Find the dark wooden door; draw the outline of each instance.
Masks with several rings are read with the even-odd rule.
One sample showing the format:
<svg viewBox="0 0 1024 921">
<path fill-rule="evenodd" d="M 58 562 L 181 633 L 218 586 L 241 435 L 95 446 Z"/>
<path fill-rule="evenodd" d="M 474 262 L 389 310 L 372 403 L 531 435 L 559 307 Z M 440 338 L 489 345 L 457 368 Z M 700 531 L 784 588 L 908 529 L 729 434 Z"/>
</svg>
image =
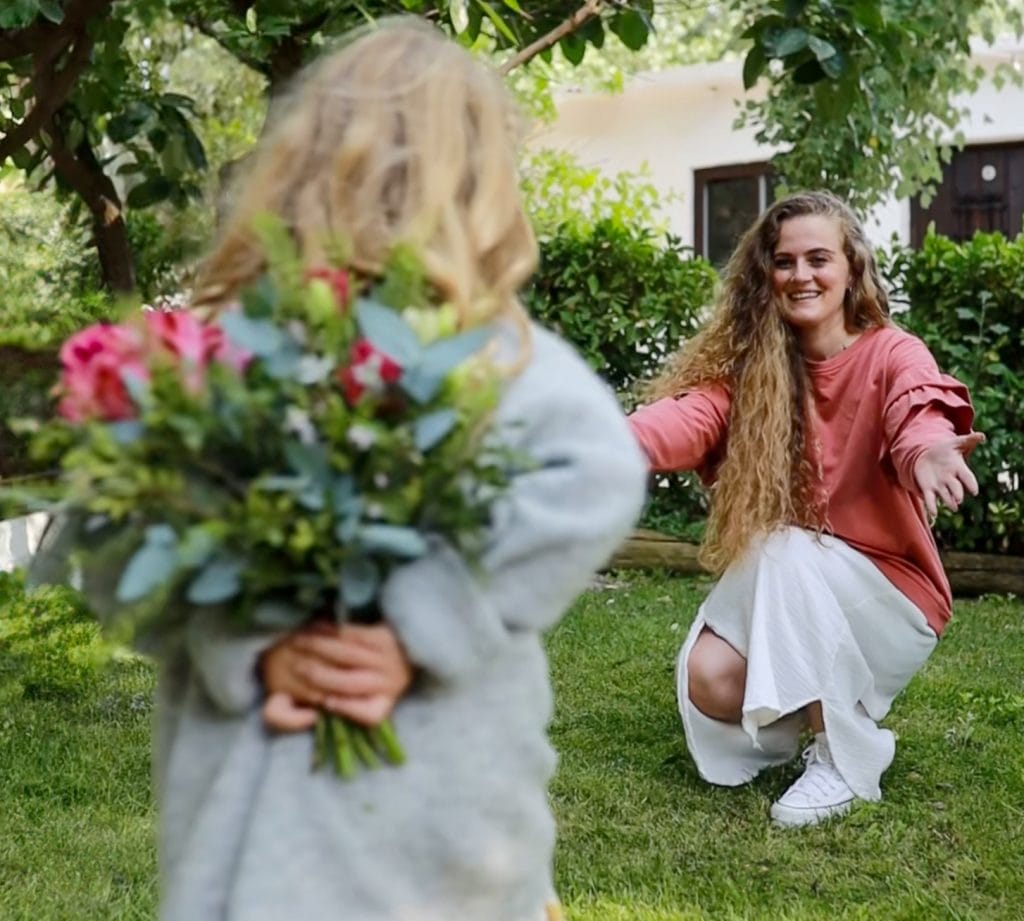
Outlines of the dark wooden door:
<svg viewBox="0 0 1024 921">
<path fill-rule="evenodd" d="M 954 154 L 952 161 L 943 167 L 943 177 L 936 196 L 927 208 L 922 207 L 918 198 L 913 201 L 911 211 L 911 244 L 919 247 L 929 224 L 934 221 L 937 232 L 956 240 L 967 240 L 977 231 L 998 231 L 1011 238 L 1021 233 L 1024 210 L 1024 143 L 1018 143 L 972 146 Z"/>
</svg>

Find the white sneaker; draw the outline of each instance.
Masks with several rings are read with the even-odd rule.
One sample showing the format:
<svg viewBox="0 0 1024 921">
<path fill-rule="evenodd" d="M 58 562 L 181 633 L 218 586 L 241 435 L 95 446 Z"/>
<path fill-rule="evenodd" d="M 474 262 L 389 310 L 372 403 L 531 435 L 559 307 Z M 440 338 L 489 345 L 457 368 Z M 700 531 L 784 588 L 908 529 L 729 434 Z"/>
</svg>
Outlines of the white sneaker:
<svg viewBox="0 0 1024 921">
<path fill-rule="evenodd" d="M 850 811 L 856 796 L 835 767 L 827 741 L 821 734 L 804 751 L 802 757 L 805 762 L 804 772 L 771 807 L 770 814 L 775 825 L 794 827 L 816 824 L 826 819 L 843 815 Z"/>
</svg>

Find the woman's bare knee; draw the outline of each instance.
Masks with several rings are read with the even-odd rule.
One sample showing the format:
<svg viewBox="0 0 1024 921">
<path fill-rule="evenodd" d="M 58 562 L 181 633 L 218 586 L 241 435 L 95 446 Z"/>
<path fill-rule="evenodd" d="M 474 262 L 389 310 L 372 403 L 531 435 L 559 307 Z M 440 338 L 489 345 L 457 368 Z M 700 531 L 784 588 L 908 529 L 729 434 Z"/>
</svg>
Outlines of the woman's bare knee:
<svg viewBox="0 0 1024 921">
<path fill-rule="evenodd" d="M 746 660 L 728 643 L 709 629 L 704 628 L 693 647 L 687 660 L 688 694 L 695 707 L 708 717 L 727 722 L 740 722 L 746 677 Z"/>
</svg>

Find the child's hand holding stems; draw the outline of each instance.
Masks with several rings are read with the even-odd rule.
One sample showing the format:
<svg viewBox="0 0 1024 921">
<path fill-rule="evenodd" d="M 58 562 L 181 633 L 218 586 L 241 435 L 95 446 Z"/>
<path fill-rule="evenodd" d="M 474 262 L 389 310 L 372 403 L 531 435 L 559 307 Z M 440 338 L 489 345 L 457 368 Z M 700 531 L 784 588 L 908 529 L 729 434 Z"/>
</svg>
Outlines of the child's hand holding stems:
<svg viewBox="0 0 1024 921">
<path fill-rule="evenodd" d="M 269 729 L 280 732 L 304 731 L 312 728 L 322 710 L 367 726 L 376 726 L 386 720 L 413 680 L 413 668 L 392 628 L 385 623 L 370 625 L 345 624 L 340 626 L 324 620 L 318 620 L 285 636 L 266 651 L 260 659 L 259 672 L 267 692 L 262 712 L 264 722 Z"/>
</svg>

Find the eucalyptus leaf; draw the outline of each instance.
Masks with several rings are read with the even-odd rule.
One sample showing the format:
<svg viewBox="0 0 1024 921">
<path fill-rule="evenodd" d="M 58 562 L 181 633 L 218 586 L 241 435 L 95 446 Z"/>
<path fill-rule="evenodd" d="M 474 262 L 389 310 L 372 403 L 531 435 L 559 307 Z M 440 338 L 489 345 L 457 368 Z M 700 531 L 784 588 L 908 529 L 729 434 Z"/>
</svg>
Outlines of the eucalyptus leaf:
<svg viewBox="0 0 1024 921">
<path fill-rule="evenodd" d="M 258 357 L 265 357 L 273 355 L 284 347 L 287 340 L 285 334 L 269 320 L 252 318 L 239 310 L 224 311 L 219 318 L 219 324 L 233 345 Z"/>
<path fill-rule="evenodd" d="M 348 608 L 360 608 L 370 603 L 376 596 L 380 583 L 380 573 L 376 564 L 366 556 L 356 556 L 345 561 L 340 569 L 338 589 L 340 597 Z"/>
<path fill-rule="evenodd" d="M 279 599 L 269 599 L 258 602 L 253 608 L 251 618 L 255 625 L 271 629 L 279 629 L 290 630 L 302 625 L 309 617 L 309 612 L 298 606 Z"/>
<path fill-rule="evenodd" d="M 418 363 L 423 350 L 415 331 L 397 312 L 374 301 L 363 298 L 357 300 L 355 307 L 355 315 L 361 331 L 374 347 L 388 356 L 403 368 Z"/>
<path fill-rule="evenodd" d="M 417 558 L 427 552 L 428 546 L 426 539 L 414 528 L 383 524 L 370 524 L 361 528 L 358 533 L 359 542 L 369 551 L 405 559 Z"/>
<path fill-rule="evenodd" d="M 295 380 L 302 384 L 311 385 L 324 382 L 335 368 L 336 362 L 332 357 L 304 354 L 298 360 L 294 374 Z"/>
<path fill-rule="evenodd" d="M 121 370 L 120 375 L 122 381 L 130 397 L 137 405 L 141 407 L 147 404 L 151 390 L 149 382 L 143 378 L 129 371 Z"/>
<path fill-rule="evenodd" d="M 155 524 L 146 528 L 145 533 L 145 539 L 146 543 L 162 546 L 176 546 L 178 541 L 177 535 L 173 528 L 166 524 Z"/>
<path fill-rule="evenodd" d="M 272 378 L 280 380 L 291 379 L 303 383 L 299 378 L 301 358 L 302 354 L 297 346 L 290 342 L 286 342 L 282 348 L 265 358 L 263 367 Z"/>
<path fill-rule="evenodd" d="M 482 326 L 463 333 L 436 341 L 426 348 L 416 366 L 426 370 L 430 373 L 446 375 L 456 368 L 472 355 L 479 351 L 495 334 L 491 326 Z"/>
<path fill-rule="evenodd" d="M 241 589 L 241 576 L 244 566 L 243 561 L 235 557 L 219 556 L 207 563 L 196 578 L 189 584 L 186 594 L 187 601 L 194 604 L 214 604 L 229 600 L 237 595 Z"/>
<path fill-rule="evenodd" d="M 446 374 L 433 372 L 418 366 L 413 366 L 404 372 L 400 381 L 401 386 L 405 393 L 419 403 L 425 404 L 435 397 L 444 382 Z"/>
<path fill-rule="evenodd" d="M 345 515 L 335 526 L 335 536 L 341 544 L 348 544 L 354 541 L 359 530 L 360 520 L 358 513 Z"/>
<path fill-rule="evenodd" d="M 171 578 L 178 564 L 178 550 L 174 543 L 153 542 L 147 539 L 136 551 L 124 569 L 118 582 L 115 594 L 116 599 L 122 603 L 131 603 L 144 598 Z"/>
<path fill-rule="evenodd" d="M 270 491 L 283 491 L 297 493 L 308 486 L 309 480 L 305 475 L 297 476 L 274 475 L 261 478 L 258 482 L 258 487 Z"/>
<path fill-rule="evenodd" d="M 138 420 L 124 420 L 108 424 L 108 429 L 116 442 L 121 445 L 128 445 L 137 442 L 144 432 L 144 427 Z"/>
<path fill-rule="evenodd" d="M 458 414 L 452 409 L 443 409 L 428 414 L 417 419 L 413 428 L 414 443 L 419 451 L 424 452 L 428 451 L 445 438 L 458 422 Z"/>
<path fill-rule="evenodd" d="M 330 479 L 330 467 L 328 455 L 326 449 L 320 444 L 306 444 L 296 441 L 287 441 L 284 446 L 284 454 L 289 464 L 294 471 L 325 490 L 331 486 Z"/>
</svg>

